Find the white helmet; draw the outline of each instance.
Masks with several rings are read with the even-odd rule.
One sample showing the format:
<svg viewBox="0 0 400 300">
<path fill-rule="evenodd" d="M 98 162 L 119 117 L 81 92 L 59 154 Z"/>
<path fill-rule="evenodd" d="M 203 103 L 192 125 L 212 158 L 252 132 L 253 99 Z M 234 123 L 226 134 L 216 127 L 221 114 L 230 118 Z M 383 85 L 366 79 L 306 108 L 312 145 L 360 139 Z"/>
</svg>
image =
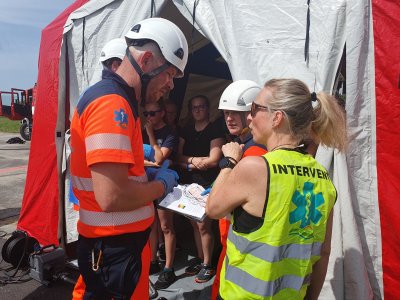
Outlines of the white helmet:
<svg viewBox="0 0 400 300">
<path fill-rule="evenodd" d="M 122 38 L 115 38 L 106 43 L 104 47 L 102 49 L 100 57 L 100 62 L 103 62 L 111 58 L 118 58 L 122 60 L 124 58 L 127 46 L 126 41 Z"/>
<path fill-rule="evenodd" d="M 252 102 L 254 101 L 257 95 L 261 90 L 260 86 L 256 83 L 252 81 L 248 80 L 237 80 L 229 85 L 224 91 L 221 96 L 218 109 L 226 110 L 239 111 L 250 111 Z"/>
<path fill-rule="evenodd" d="M 167 19 L 159 18 L 149 18 L 137 23 L 125 36 L 128 46 L 135 40 L 151 40 L 157 43 L 165 59 L 179 70 L 178 77 L 182 77 L 188 58 L 188 45 L 185 37 L 182 31 L 173 23 Z"/>
</svg>

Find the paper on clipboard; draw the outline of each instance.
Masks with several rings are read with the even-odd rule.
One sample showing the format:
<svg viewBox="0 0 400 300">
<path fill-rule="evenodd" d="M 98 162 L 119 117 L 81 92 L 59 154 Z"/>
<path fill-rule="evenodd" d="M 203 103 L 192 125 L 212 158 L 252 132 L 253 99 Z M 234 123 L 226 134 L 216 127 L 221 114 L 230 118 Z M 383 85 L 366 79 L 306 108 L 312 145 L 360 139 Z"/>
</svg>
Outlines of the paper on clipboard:
<svg viewBox="0 0 400 300">
<path fill-rule="evenodd" d="M 159 202 L 159 206 L 173 211 L 195 220 L 199 222 L 203 221 L 206 215 L 205 212 L 205 208 L 208 195 L 201 196 L 201 192 L 205 191 L 203 187 L 195 183 L 188 185 L 179 185 L 170 193 L 163 199 Z"/>
</svg>

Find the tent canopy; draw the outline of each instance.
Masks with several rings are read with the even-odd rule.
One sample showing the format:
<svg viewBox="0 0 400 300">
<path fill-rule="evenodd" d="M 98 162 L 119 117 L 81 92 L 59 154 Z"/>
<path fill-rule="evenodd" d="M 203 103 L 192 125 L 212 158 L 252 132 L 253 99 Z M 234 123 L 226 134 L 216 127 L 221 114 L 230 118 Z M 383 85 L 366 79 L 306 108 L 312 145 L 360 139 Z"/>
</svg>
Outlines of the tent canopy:
<svg viewBox="0 0 400 300">
<path fill-rule="evenodd" d="M 400 231 L 394 212 L 400 205 L 394 202 L 400 195 L 394 175 L 399 172 L 399 163 L 385 163 L 397 157 L 394 152 L 397 147 L 384 147 L 394 139 L 393 123 L 398 122 L 399 106 L 398 72 L 399 68 L 399 21 L 395 18 L 400 11 L 386 0 L 377 7 L 376 1 L 358 0 L 350 4 L 346 0 L 304 1 L 297 0 L 269 1 L 221 1 L 165 0 L 144 1 L 100 0 L 87 2 L 78 0 L 43 31 L 39 65 L 38 96 L 27 182 L 19 227 L 26 230 L 45 244 L 69 241 L 65 236 L 67 208 L 64 201 L 68 183 L 68 173 L 64 148 L 64 136 L 80 93 L 86 88 L 99 80 L 102 68 L 98 61 L 101 49 L 111 38 L 122 37 L 137 22 L 151 16 L 161 16 L 169 19 L 182 28 L 188 40 L 191 53 L 185 77 L 175 82 L 176 88 L 170 95 L 182 106 L 182 115 L 186 114 L 184 102 L 195 94 L 207 94 L 212 100 L 212 108 L 216 108 L 219 97 L 230 80 L 249 79 L 262 84 L 269 79 L 294 77 L 305 81 L 311 90 L 331 92 L 345 45 L 346 81 L 346 107 L 351 141 L 348 154 L 344 155 L 329 149 L 319 149 L 317 157 L 330 171 L 339 194 L 335 209 L 332 251 L 328 273 L 321 298 L 350 299 L 368 299 L 395 296 L 397 292 L 389 287 L 399 285 L 400 266 L 395 254 L 400 238 L 390 236 Z M 37 218 L 44 208 L 50 212 L 44 219 Z M 388 127 L 386 113 L 392 116 Z M 390 233 L 391 226 L 399 230 Z M 385 58 L 391 58 L 389 65 Z"/>
</svg>

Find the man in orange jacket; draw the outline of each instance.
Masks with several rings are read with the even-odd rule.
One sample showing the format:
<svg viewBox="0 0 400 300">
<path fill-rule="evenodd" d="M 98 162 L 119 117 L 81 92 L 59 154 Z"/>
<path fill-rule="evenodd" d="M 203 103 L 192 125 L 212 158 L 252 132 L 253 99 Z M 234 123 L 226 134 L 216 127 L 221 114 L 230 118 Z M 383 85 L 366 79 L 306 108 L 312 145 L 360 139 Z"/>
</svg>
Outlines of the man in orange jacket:
<svg viewBox="0 0 400 300">
<path fill-rule="evenodd" d="M 169 21 L 161 18 L 151 18 L 138 23 L 126 34 L 127 48 L 126 55 L 116 73 L 104 71 L 102 80 L 85 91 L 78 103 L 71 124 L 71 144 L 73 151 L 71 155 L 71 180 L 74 193 L 80 203 L 78 227 L 79 236 L 78 245 L 78 265 L 85 284 L 84 299 L 126 299 L 134 296 L 138 299 L 148 298 L 148 289 L 139 295 L 135 293 L 136 287 L 143 278 L 148 282 L 149 257 L 145 260 L 149 229 L 154 218 L 153 200 L 162 197 L 172 190 L 177 183 L 177 174 L 173 171 L 163 168 L 152 174 L 154 180 L 149 183 L 144 168 L 144 160 L 140 121 L 138 117 L 138 103 L 146 101 L 157 101 L 165 93 L 173 88 L 173 77 L 182 76 L 187 60 L 188 49 L 186 39 L 178 27 Z M 77 292 L 80 287 L 78 283 Z"/>
</svg>

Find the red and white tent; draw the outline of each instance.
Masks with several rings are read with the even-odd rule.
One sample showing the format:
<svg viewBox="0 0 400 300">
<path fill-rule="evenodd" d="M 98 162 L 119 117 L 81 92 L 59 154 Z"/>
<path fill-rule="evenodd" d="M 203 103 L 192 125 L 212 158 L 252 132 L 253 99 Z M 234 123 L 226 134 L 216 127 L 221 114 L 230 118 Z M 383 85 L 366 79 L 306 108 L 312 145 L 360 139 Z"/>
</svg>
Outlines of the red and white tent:
<svg viewBox="0 0 400 300">
<path fill-rule="evenodd" d="M 310 30 L 307 26 L 307 1 L 294 0 L 272 1 L 211 1 L 177 0 L 132 1 L 110 0 L 87 1 L 79 0 L 72 5 L 43 30 L 39 61 L 38 95 L 26 186 L 18 228 L 26 231 L 44 244 L 68 243 L 66 226 L 69 212 L 65 203 L 66 177 L 63 166 L 66 159 L 63 149 L 65 132 L 69 123 L 69 116 L 82 90 L 99 79 L 101 68 L 97 60 L 102 46 L 110 39 L 122 36 L 136 22 L 152 15 L 167 17 L 182 27 L 195 51 L 187 70 L 210 77 L 205 87 L 216 87 L 215 91 L 221 91 L 217 78 L 223 79 L 219 68 L 210 67 L 202 70 L 196 65 L 196 61 L 206 62 L 211 52 L 204 50 L 211 44 L 226 63 L 233 79 L 253 79 L 261 84 L 269 79 L 279 77 L 295 77 L 307 82 L 311 89 L 331 91 L 344 49 L 346 69 L 346 106 L 350 143 L 349 151 L 345 156 L 329 149 L 319 149 L 317 157 L 330 171 L 339 193 L 335 211 L 331 258 L 327 277 L 320 299 L 400 299 L 400 258 L 396 253 L 400 245 L 400 185 L 397 181 L 400 177 L 399 140 L 396 135 L 400 120 L 400 6 L 393 1 L 341 0 L 310 0 Z M 184 96 L 187 82 L 191 87 L 198 76 L 192 74 L 176 85 L 183 87 Z M 309 34 L 308 61 L 304 59 L 305 40 L 307 30 Z M 196 30 L 192 30 L 193 18 Z"/>
</svg>

